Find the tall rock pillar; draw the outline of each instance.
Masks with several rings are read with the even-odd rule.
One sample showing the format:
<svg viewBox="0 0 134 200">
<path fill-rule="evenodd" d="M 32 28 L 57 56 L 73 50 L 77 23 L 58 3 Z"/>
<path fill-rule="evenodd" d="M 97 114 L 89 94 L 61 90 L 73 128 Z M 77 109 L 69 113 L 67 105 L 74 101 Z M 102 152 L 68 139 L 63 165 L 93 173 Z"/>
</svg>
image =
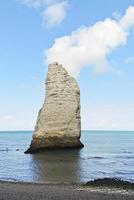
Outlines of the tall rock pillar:
<svg viewBox="0 0 134 200">
<path fill-rule="evenodd" d="M 79 87 L 74 78 L 70 76 L 66 70 L 62 66 L 57 63 L 49 64 L 47 77 L 46 82 L 46 92 L 45 101 L 40 111 L 39 112 L 37 121 L 35 129 L 30 147 L 25 153 L 32 153 L 40 151 L 43 151 L 47 149 L 74 148 L 80 148 L 84 145 L 80 142 L 81 130 L 80 104 L 80 91 Z"/>
</svg>

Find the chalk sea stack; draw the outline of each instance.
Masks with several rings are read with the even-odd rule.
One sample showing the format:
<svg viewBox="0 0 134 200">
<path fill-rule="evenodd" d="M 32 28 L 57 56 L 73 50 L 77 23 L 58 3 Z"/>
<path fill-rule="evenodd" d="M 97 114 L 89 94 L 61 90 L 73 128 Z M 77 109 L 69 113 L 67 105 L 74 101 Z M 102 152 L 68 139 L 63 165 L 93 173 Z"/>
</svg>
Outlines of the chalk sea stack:
<svg viewBox="0 0 134 200">
<path fill-rule="evenodd" d="M 46 90 L 45 101 L 42 107 L 39 112 L 37 121 L 31 144 L 29 148 L 25 153 L 34 153 L 47 150 L 45 149 L 53 149 L 74 148 L 82 148 L 83 145 L 80 140 L 81 132 L 81 128 L 80 105 L 80 90 L 78 85 L 75 79 L 69 75 L 67 71 L 62 66 L 57 63 L 53 63 L 48 66 L 48 72 L 46 80 Z"/>
</svg>

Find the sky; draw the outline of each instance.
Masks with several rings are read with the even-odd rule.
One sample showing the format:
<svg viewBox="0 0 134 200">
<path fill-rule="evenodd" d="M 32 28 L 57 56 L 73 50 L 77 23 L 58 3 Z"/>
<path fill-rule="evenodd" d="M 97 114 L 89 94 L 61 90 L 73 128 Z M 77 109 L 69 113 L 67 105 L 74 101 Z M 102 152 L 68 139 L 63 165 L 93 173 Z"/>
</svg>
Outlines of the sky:
<svg viewBox="0 0 134 200">
<path fill-rule="evenodd" d="M 44 100 L 45 90 L 45 80 L 48 64 L 56 61 L 63 65 L 71 75 L 75 77 L 80 87 L 81 93 L 81 108 L 82 130 L 134 130 L 134 50 L 134 0 L 96 0 L 92 1 L 88 0 L 83 1 L 79 0 L 8 0 L 6 1 L 0 1 L 0 6 L 1 10 L 0 15 L 0 81 L 0 130 L 33 130 L 35 125 L 38 112 L 42 105 Z"/>
</svg>

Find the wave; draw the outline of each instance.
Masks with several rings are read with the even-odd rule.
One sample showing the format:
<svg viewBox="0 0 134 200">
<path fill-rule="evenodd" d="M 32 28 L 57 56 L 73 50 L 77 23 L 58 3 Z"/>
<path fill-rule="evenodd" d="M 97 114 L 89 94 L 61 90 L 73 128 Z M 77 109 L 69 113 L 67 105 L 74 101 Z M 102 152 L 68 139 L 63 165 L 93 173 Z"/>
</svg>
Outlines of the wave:
<svg viewBox="0 0 134 200">
<path fill-rule="evenodd" d="M 130 155 L 124 154 L 115 156 L 114 158 L 117 159 L 134 159 L 134 151 L 132 155 Z"/>
<path fill-rule="evenodd" d="M 104 157 L 99 156 L 95 156 L 93 157 L 89 157 L 86 159 L 104 159 Z"/>
<path fill-rule="evenodd" d="M 4 149 L 0 149 L 0 152 L 4 152 L 15 151 L 20 151 L 20 149 L 11 149 L 8 148 Z"/>
</svg>

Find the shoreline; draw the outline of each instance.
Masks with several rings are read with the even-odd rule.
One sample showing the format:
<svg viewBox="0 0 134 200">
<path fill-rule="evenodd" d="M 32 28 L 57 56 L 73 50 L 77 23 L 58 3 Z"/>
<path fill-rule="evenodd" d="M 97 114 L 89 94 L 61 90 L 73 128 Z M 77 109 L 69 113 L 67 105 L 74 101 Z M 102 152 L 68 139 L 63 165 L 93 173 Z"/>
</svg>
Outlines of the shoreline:
<svg viewBox="0 0 134 200">
<path fill-rule="evenodd" d="M 117 187 L 118 188 L 112 187 L 107 187 L 101 186 L 103 187 L 92 185 L 92 186 L 88 183 L 84 185 L 79 184 L 61 183 L 55 183 L 57 182 L 49 183 L 42 183 L 22 182 L 14 182 L 0 181 L 0 200 L 38 200 L 48 200 L 46 199 L 51 200 L 49 199 L 56 200 L 67 200 L 71 200 L 75 199 L 79 200 L 83 199 L 96 200 L 108 200 L 106 199 L 113 200 L 133 200 L 134 198 L 134 189 L 125 189 Z"/>
<path fill-rule="evenodd" d="M 88 188 L 92 187 L 93 188 L 109 188 L 122 189 L 129 190 L 127 189 L 134 190 L 134 182 L 125 181 L 120 179 L 114 178 L 103 178 L 101 179 L 97 179 L 86 182 L 55 182 L 57 181 L 51 182 L 34 182 L 26 181 L 10 180 L 0 180 L 0 184 L 9 184 L 30 185 L 38 185 L 36 186 L 45 185 L 49 185 L 56 186 L 54 185 L 61 186 L 59 185 L 68 186 L 79 186 L 84 188 L 88 187 Z"/>
</svg>

